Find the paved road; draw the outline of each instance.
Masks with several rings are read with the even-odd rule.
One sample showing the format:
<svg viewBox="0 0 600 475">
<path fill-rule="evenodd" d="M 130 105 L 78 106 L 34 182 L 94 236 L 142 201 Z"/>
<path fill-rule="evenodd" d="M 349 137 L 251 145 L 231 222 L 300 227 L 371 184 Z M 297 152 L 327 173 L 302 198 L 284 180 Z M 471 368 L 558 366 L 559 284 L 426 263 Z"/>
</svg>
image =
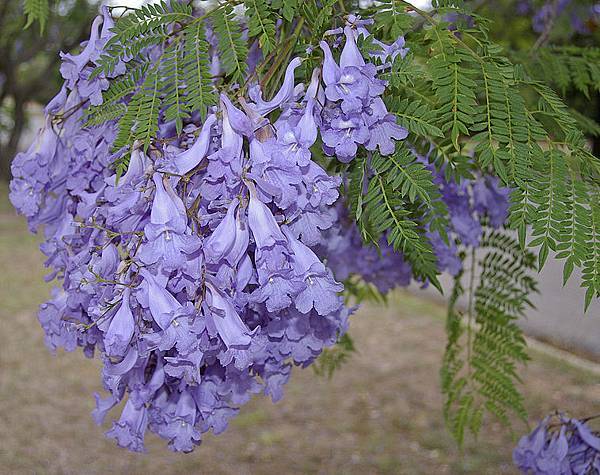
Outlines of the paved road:
<svg viewBox="0 0 600 475">
<path fill-rule="evenodd" d="M 581 353 L 600 362 L 600 302 L 597 300 L 591 304 L 587 312 L 583 313 L 584 290 L 579 287 L 579 275 L 575 270 L 568 284 L 563 288 L 562 283 L 562 263 L 549 258 L 543 272 L 538 276 L 540 293 L 531 300 L 537 308 L 529 312 L 526 318 L 519 323 L 527 334 L 535 338 L 550 342 L 576 353 Z M 442 276 L 442 282 L 445 289 L 451 289 L 452 280 L 446 276 Z M 439 293 L 434 289 L 428 289 L 424 291 L 433 298 L 439 298 Z M 415 293 L 423 293 L 421 289 L 414 287 Z M 449 295 L 449 290 L 445 290 L 445 295 Z"/>
<path fill-rule="evenodd" d="M 527 319 L 521 322 L 522 327 L 532 336 L 553 341 L 567 348 L 576 348 L 600 359 L 600 303 L 597 299 L 592 303 L 585 314 L 583 313 L 584 290 L 579 287 L 579 274 L 574 275 L 566 286 L 562 287 L 562 263 L 550 259 L 540 276 L 540 294 L 533 301 L 537 309 L 530 312 Z"/>
</svg>

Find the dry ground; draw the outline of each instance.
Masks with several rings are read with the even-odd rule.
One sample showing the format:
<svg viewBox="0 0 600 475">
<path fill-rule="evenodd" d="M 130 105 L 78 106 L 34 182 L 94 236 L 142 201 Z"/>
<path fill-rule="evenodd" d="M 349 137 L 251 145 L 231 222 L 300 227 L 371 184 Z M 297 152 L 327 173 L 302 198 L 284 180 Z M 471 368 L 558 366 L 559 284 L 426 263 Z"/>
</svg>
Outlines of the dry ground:
<svg viewBox="0 0 600 475">
<path fill-rule="evenodd" d="M 42 281 L 42 258 L 37 249 L 37 240 L 27 234 L 23 220 L 15 217 L 6 203 L 5 188 L 0 188 L 0 347 L 0 474 L 286 474 L 290 473 L 364 474 L 387 473 L 426 474 L 488 474 L 515 473 L 510 462 L 514 436 L 494 423 L 485 427 L 478 442 L 470 441 L 461 455 L 442 426 L 438 371 L 444 344 L 443 307 L 399 292 L 387 308 L 371 306 L 360 310 L 353 318 L 351 330 L 359 352 L 330 380 L 317 378 L 311 370 L 295 370 L 284 399 L 276 405 L 261 397 L 248 404 L 223 435 L 206 437 L 202 446 L 189 456 L 168 453 L 162 441 L 150 436 L 147 455 L 131 454 L 117 448 L 101 434 L 106 429 L 95 426 L 89 414 L 93 407 L 92 393 L 100 389 L 97 361 L 86 360 L 80 353 L 50 355 L 43 344 L 43 337 L 34 314 L 49 289 Z M 600 413 L 600 385 L 597 377 L 552 358 L 535 353 L 524 375 L 524 390 L 532 421 L 557 407 L 568 407 L 576 416 Z M 524 425 L 515 426 L 516 433 L 525 431 Z"/>
</svg>

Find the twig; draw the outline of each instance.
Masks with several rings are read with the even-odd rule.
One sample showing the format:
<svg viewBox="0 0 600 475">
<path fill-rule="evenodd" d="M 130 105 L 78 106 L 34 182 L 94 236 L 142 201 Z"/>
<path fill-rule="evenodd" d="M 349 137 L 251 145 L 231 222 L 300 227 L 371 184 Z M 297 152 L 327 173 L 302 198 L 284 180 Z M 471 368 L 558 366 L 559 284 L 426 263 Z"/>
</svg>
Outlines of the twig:
<svg viewBox="0 0 600 475">
<path fill-rule="evenodd" d="M 556 19 L 558 11 L 559 0 L 554 0 L 551 7 L 550 15 L 546 24 L 543 31 L 536 41 L 532 47 L 530 51 L 530 55 L 532 55 L 539 49 L 545 45 L 548 41 Z"/>
</svg>

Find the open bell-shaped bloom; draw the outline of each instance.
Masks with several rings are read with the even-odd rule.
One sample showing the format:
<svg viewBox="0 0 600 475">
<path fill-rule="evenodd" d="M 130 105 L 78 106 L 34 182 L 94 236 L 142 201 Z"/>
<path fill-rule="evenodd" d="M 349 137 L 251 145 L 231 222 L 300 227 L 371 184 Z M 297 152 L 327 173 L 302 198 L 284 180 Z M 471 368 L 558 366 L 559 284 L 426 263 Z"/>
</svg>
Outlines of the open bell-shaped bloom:
<svg viewBox="0 0 600 475">
<path fill-rule="evenodd" d="M 362 107 L 362 102 L 368 99 L 369 95 L 369 79 L 361 72 L 365 65 L 364 60 L 357 47 L 353 36 L 350 32 L 346 37 L 346 42 L 340 58 L 340 66 L 336 64 L 328 44 L 323 41 L 320 44 L 324 53 L 323 74 L 323 78 L 326 86 L 325 91 L 326 98 L 332 101 L 343 101 L 341 106 L 345 113 L 358 112 Z"/>
<path fill-rule="evenodd" d="M 196 312 L 192 304 L 188 302 L 185 306 L 181 306 L 172 313 L 172 318 L 170 322 L 163 332 L 148 335 L 147 340 L 161 351 L 168 351 L 175 347 L 180 355 L 185 355 L 197 349 L 198 343 L 198 337 L 192 330 L 189 319 L 194 317 Z"/>
<path fill-rule="evenodd" d="M 283 151 L 286 157 L 294 161 L 297 165 L 302 167 L 311 163 L 311 156 L 310 147 L 315 143 L 317 136 L 317 124 L 314 115 L 315 98 L 309 98 L 307 102 L 305 110 L 297 124 L 293 125 L 289 120 L 285 120 L 277 122 L 277 133 L 278 143 L 283 146 Z"/>
<path fill-rule="evenodd" d="M 303 313 L 308 313 L 313 307 L 319 315 L 325 316 L 339 309 L 342 305 L 342 301 L 338 294 L 343 290 L 343 286 L 334 280 L 323 264 L 311 249 L 296 239 L 290 231 L 284 228 L 284 232 L 287 238 L 293 253 L 294 271 L 303 278 L 306 286 L 298 295 L 295 300 L 296 308 Z"/>
<path fill-rule="evenodd" d="M 365 145 L 365 148 L 370 151 L 374 151 L 378 148 L 381 155 L 387 156 L 393 154 L 395 150 L 395 144 L 394 140 L 404 140 L 408 135 L 408 130 L 396 124 L 396 120 L 395 116 L 391 114 L 387 114 L 385 117 L 369 127 L 369 138 Z"/>
<path fill-rule="evenodd" d="M 161 260 L 165 269 L 172 270 L 182 266 L 186 262 L 187 256 L 196 251 L 201 246 L 201 241 L 197 236 L 185 234 L 187 227 L 187 217 L 182 200 L 176 195 L 169 181 L 163 179 L 161 174 L 155 173 L 153 177 L 156 187 L 155 195 L 151 211 L 150 222 L 145 226 L 144 231 L 149 243 L 145 243 L 140 251 L 140 258 L 147 264 L 152 264 Z"/>
<path fill-rule="evenodd" d="M 190 452 L 200 443 L 201 435 L 200 431 L 195 427 L 196 421 L 197 407 L 194 399 L 189 391 L 185 390 L 181 392 L 173 413 L 165 417 L 165 426 L 160 430 L 160 434 L 164 437 L 169 440 L 169 448 L 174 451 L 187 453 Z"/>
<path fill-rule="evenodd" d="M 117 444 L 121 447 L 123 447 L 135 452 L 145 452 L 144 442 L 144 438 L 148 423 L 148 415 L 146 406 L 136 407 L 129 399 L 125 405 L 119 420 L 114 422 L 112 428 L 107 432 L 107 436 L 116 440 Z"/>
<path fill-rule="evenodd" d="M 358 149 L 358 145 L 366 143 L 369 139 L 369 131 L 362 120 L 360 116 L 357 115 L 346 117 L 341 114 L 331 120 L 331 127 L 322 131 L 322 137 L 326 152 L 336 155 L 339 160 L 346 163 L 352 160 L 356 155 Z"/>
</svg>

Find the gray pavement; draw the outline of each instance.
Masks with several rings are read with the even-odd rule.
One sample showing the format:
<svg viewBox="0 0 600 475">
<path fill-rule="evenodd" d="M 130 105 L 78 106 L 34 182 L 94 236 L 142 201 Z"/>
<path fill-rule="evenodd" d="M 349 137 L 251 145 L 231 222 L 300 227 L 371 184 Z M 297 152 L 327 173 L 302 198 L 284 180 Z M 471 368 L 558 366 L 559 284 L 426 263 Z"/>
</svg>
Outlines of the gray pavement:
<svg viewBox="0 0 600 475">
<path fill-rule="evenodd" d="M 528 313 L 526 317 L 520 321 L 520 325 L 528 335 L 534 338 L 554 344 L 560 347 L 600 362 L 600 301 L 594 300 L 585 314 L 583 310 L 583 306 L 585 291 L 580 286 L 580 275 L 575 271 L 566 286 L 562 287 L 562 276 L 563 262 L 549 258 L 541 274 L 537 275 L 540 293 L 532 298 L 532 302 L 537 307 Z M 416 294 L 425 294 L 434 299 L 446 299 L 433 288 L 423 290 L 416 286 L 411 286 L 411 290 Z M 445 292 L 445 296 L 449 295 L 452 284 L 452 279 L 444 274 L 441 279 Z M 466 306 L 466 298 L 459 301 Z"/>
</svg>

